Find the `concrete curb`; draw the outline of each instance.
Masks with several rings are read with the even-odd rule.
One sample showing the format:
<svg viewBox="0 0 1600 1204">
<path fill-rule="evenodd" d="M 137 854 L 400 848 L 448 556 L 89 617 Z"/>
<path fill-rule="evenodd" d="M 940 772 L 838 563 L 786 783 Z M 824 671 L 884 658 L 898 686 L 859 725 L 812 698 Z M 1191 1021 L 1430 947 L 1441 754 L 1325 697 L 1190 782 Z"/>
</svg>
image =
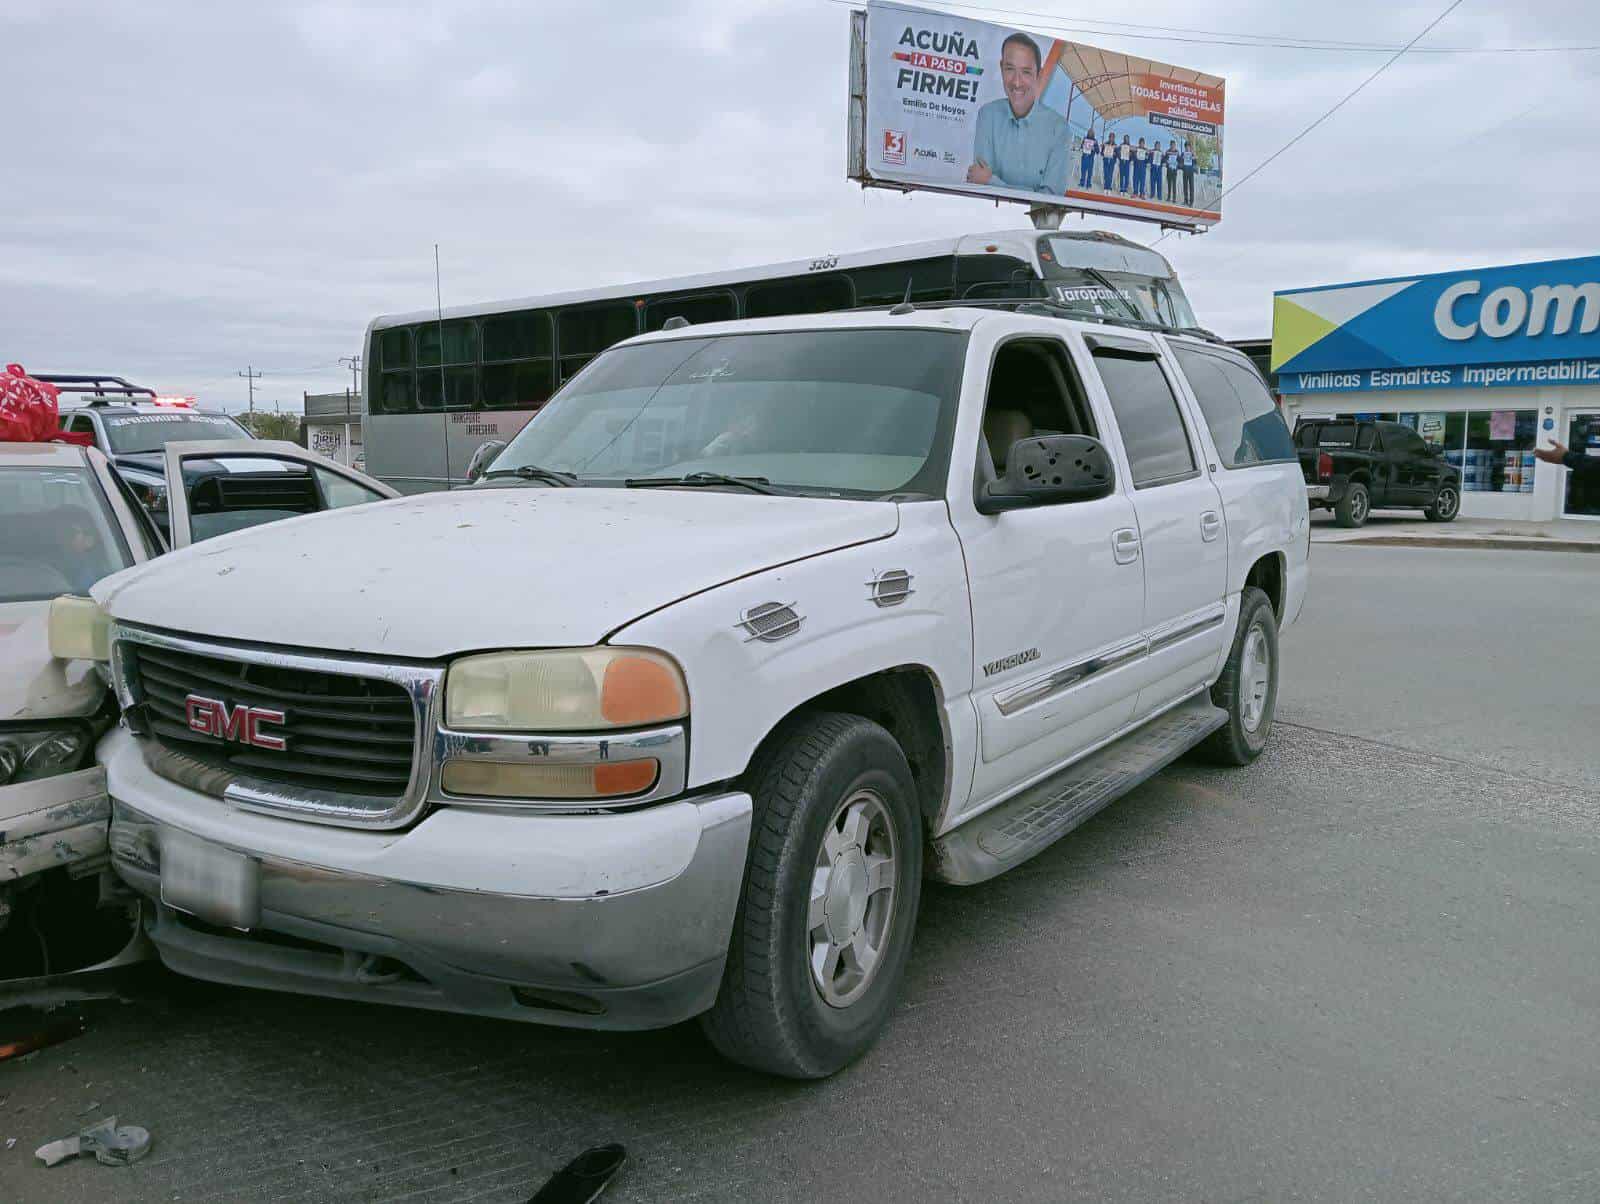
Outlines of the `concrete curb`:
<svg viewBox="0 0 1600 1204">
<path fill-rule="evenodd" d="M 1339 539 L 1312 540 L 1320 546 L 1378 546 L 1561 552 L 1600 553 L 1600 542 L 1551 539 L 1474 537 L 1463 538 L 1413 536 L 1376 536 Z"/>
</svg>

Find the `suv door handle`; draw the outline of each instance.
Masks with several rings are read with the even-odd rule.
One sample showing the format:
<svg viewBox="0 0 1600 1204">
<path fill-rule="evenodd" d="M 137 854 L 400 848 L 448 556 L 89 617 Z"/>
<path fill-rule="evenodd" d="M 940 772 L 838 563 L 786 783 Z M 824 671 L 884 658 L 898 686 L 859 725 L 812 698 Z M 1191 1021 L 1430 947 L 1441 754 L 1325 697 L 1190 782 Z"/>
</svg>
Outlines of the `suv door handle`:
<svg viewBox="0 0 1600 1204">
<path fill-rule="evenodd" d="M 1200 524 L 1202 540 L 1208 542 L 1214 541 L 1222 531 L 1222 521 L 1220 515 L 1215 511 L 1204 511 L 1200 517 Z"/>
<path fill-rule="evenodd" d="M 1114 558 L 1117 564 L 1131 564 L 1138 558 L 1140 547 L 1140 538 L 1137 531 L 1131 528 L 1124 528 L 1113 532 L 1112 538 Z"/>
</svg>

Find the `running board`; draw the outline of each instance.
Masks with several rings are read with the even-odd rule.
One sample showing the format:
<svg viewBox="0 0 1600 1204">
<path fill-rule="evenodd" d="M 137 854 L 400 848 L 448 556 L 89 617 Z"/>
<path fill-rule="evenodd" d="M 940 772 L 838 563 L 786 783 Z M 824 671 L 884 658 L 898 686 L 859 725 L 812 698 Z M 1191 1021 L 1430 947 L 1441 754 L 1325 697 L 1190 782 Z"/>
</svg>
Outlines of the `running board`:
<svg viewBox="0 0 1600 1204">
<path fill-rule="evenodd" d="M 986 881 L 1038 854 L 1119 797 L 1141 784 L 1227 723 L 1227 713 L 1211 704 L 1208 691 L 1170 710 L 1087 757 L 1031 787 L 933 842 L 931 877 L 951 884 L 968 885 Z"/>
</svg>

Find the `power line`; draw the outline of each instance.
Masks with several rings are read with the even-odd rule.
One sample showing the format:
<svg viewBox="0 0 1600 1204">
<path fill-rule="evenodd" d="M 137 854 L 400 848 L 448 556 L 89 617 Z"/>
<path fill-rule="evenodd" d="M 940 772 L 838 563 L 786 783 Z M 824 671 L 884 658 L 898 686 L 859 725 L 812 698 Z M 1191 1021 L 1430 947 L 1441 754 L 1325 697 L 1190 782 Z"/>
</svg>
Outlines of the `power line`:
<svg viewBox="0 0 1600 1204">
<path fill-rule="evenodd" d="M 1398 47 L 1391 44 L 1214 30 L 1123 22 L 1074 17 L 1075 24 L 1060 24 L 1060 14 L 1039 11 L 986 6 L 965 0 L 932 0 L 946 8 L 971 9 L 973 13 L 1036 18 L 1053 23 L 1046 32 L 1108 34 L 1141 40 L 1169 41 L 1179 43 L 1357 53 L 1392 53 L 1409 49 L 1414 53 L 1449 54 L 1550 54 L 1600 51 L 1600 44 L 1582 44 L 1547 46 L 1417 47 Z M 830 0 L 831 3 L 859 6 L 860 0 Z"/>
<path fill-rule="evenodd" d="M 1430 23 L 1352 90 L 1249 172 L 1220 193 L 1217 203 L 1257 175 L 1279 157 L 1323 123 L 1379 77 L 1415 44 L 1448 17 L 1464 0 L 1452 0 Z M 1165 240 L 1172 232 L 1168 231 L 1155 240 L 1153 245 Z"/>
</svg>

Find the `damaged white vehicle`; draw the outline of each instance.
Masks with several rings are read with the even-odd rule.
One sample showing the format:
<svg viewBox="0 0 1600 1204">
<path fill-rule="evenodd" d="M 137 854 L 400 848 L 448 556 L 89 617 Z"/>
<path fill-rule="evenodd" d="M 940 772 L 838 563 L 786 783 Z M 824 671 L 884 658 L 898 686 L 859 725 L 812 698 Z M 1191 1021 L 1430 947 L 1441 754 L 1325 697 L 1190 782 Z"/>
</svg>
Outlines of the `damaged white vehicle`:
<svg viewBox="0 0 1600 1204">
<path fill-rule="evenodd" d="M 797 1078 L 830 1074 L 866 1049 L 891 1010 L 910 951 L 923 877 L 974 884 L 1021 863 L 1193 746 L 1235 765 L 1259 755 L 1272 727 L 1279 633 L 1305 599 L 1309 526 L 1295 448 L 1259 374 L 1213 338 L 1070 320 L 1047 303 L 1016 302 L 780 318 L 697 328 L 674 322 L 599 355 L 493 461 L 478 486 L 233 534 L 101 582 L 93 594 L 126 722 L 101 744 L 113 809 L 114 868 L 151 902 L 147 930 L 168 967 L 222 982 L 567 1025 L 642 1029 L 700 1016 L 713 1044 L 737 1061 Z"/>
<path fill-rule="evenodd" d="M 31 979 L 131 960 L 145 948 L 136 921 L 138 899 L 108 872 L 107 840 L 110 812 L 103 769 L 95 761 L 95 743 L 116 722 L 117 710 L 105 662 L 106 648 L 81 621 L 82 613 L 95 611 L 88 590 L 105 576 L 164 554 L 167 547 L 148 510 L 107 457 L 97 450 L 63 443 L 0 444 L 0 744 L 0 980 Z M 338 505 L 396 496 L 390 488 L 290 444 L 229 440 L 175 443 L 166 452 L 168 481 L 199 510 L 173 538 L 179 547 L 211 533 Z"/>
</svg>

